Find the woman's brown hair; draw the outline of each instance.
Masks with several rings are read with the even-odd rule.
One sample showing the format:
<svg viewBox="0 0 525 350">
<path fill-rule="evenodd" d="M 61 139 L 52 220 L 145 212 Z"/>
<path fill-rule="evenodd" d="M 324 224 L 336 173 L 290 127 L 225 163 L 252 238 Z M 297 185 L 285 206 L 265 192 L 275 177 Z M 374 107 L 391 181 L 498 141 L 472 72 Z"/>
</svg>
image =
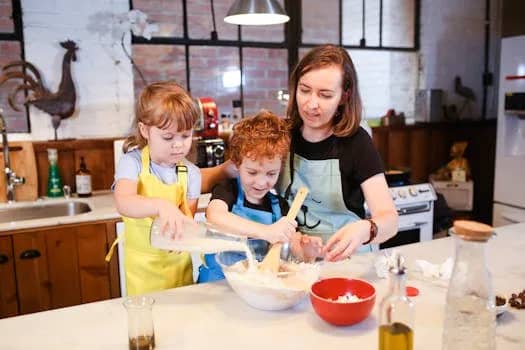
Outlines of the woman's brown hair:
<svg viewBox="0 0 525 350">
<path fill-rule="evenodd" d="M 243 119 L 235 124 L 232 136 L 229 143 L 230 159 L 238 166 L 241 164 L 244 157 L 249 157 L 250 159 L 259 160 L 265 158 L 273 158 L 278 155 L 283 161 L 289 151 L 290 140 L 288 122 L 285 120 L 266 110 L 261 110 L 257 115 Z"/>
<path fill-rule="evenodd" d="M 155 126 L 161 129 L 170 127 L 172 123 L 176 123 L 178 132 L 192 129 L 200 113 L 199 109 L 187 91 L 174 81 L 163 81 L 153 83 L 147 86 L 141 93 L 137 102 L 135 119 L 133 123 L 134 129 L 133 134 L 126 139 L 123 146 L 123 151 L 126 152 L 132 148 L 137 147 L 141 149 L 147 144 L 147 140 L 142 136 L 139 130 L 138 123 L 140 122 L 148 126 Z"/>
<path fill-rule="evenodd" d="M 333 133 L 337 136 L 347 136 L 353 134 L 359 127 L 362 116 L 362 102 L 359 94 L 357 74 L 353 63 L 349 55 L 345 49 L 334 45 L 329 44 L 316 47 L 309 51 L 296 66 L 291 75 L 289 82 L 290 99 L 288 105 L 287 114 L 290 119 L 292 124 L 292 128 L 299 128 L 303 123 L 298 110 L 296 98 L 296 93 L 299 80 L 302 76 L 310 71 L 331 66 L 336 66 L 341 68 L 343 73 L 342 86 L 343 92 L 341 102 L 332 120 Z"/>
</svg>

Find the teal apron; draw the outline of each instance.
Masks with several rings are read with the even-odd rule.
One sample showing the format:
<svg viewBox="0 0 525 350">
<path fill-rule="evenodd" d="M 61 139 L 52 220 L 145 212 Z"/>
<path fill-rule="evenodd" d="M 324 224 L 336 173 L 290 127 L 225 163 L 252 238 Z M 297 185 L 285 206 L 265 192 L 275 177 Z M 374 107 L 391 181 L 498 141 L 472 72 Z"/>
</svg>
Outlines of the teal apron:
<svg viewBox="0 0 525 350">
<path fill-rule="evenodd" d="M 278 196 L 268 192 L 270 200 L 272 212 L 263 211 L 244 206 L 245 195 L 238 177 L 237 182 L 238 193 L 236 201 L 232 208 L 232 213 L 249 220 L 268 225 L 272 224 L 282 217 Z M 202 283 L 220 280 L 225 278 L 221 268 L 215 260 L 215 254 L 204 254 L 204 262 L 199 268 L 199 276 L 197 282 Z M 255 259 L 261 261 L 267 253 L 269 248 L 269 243 L 262 239 L 248 239 L 248 244 L 254 255 Z M 246 259 L 246 255 L 241 252 L 229 252 L 222 255 L 228 265 Z"/>
<path fill-rule="evenodd" d="M 283 197 L 290 202 L 294 197 L 300 187 L 305 186 L 309 189 L 309 193 L 304 202 L 297 216 L 298 230 L 303 233 L 322 238 L 324 243 L 339 229 L 349 223 L 361 220 L 359 216 L 347 208 L 343 198 L 343 193 L 339 163 L 339 159 L 315 160 L 309 160 L 294 153 L 292 149 L 288 160 L 283 168 L 276 188 Z M 371 252 L 371 245 L 365 245 L 359 248 L 359 252 Z"/>
</svg>

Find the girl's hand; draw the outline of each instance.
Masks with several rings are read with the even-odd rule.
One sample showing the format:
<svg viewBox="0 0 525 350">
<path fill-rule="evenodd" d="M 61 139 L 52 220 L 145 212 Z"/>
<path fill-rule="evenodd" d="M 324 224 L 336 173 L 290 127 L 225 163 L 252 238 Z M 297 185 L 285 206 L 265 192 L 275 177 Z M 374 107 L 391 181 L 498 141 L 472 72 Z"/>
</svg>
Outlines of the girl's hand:
<svg viewBox="0 0 525 350">
<path fill-rule="evenodd" d="M 348 224 L 339 229 L 327 242 L 323 250 L 326 261 L 338 261 L 347 258 L 353 254 L 364 242 L 368 241 L 370 234 L 370 223 L 366 220 L 360 220 L 349 224 Z"/>
<path fill-rule="evenodd" d="M 182 213 L 180 209 L 172 203 L 168 201 L 164 200 L 160 200 L 158 207 L 158 214 L 160 222 L 160 230 L 163 235 L 169 235 L 170 238 L 175 239 L 181 239 L 184 228 L 184 225 L 194 224 L 193 220 Z"/>
<path fill-rule="evenodd" d="M 274 223 L 266 226 L 261 238 L 264 239 L 273 244 L 277 242 L 289 242 L 295 232 L 297 225 L 296 220 L 291 220 L 286 217 L 283 217 Z"/>
</svg>

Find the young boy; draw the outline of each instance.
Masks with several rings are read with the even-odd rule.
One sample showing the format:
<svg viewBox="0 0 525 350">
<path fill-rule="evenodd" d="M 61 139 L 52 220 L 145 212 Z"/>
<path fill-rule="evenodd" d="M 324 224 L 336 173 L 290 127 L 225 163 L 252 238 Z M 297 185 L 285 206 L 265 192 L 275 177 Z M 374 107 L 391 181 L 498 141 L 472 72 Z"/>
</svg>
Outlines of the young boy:
<svg viewBox="0 0 525 350">
<path fill-rule="evenodd" d="M 322 240 L 314 237 L 302 236 L 296 232 L 297 223 L 285 217 L 290 207 L 284 199 L 270 192 L 276 183 L 283 163 L 289 151 L 290 138 L 287 122 L 268 111 L 262 111 L 253 117 L 243 119 L 236 124 L 230 143 L 230 158 L 240 172 L 238 178 L 226 180 L 213 188 L 211 200 L 206 211 L 207 220 L 234 233 L 250 236 L 248 242 L 255 254 L 255 259 L 260 260 L 266 255 L 270 243 L 283 242 L 291 242 L 292 253 L 303 259 L 309 259 L 318 255 L 322 247 Z M 204 256 L 204 264 L 200 266 L 198 282 L 208 282 L 225 278 L 221 269 L 216 262 L 212 253 Z"/>
</svg>

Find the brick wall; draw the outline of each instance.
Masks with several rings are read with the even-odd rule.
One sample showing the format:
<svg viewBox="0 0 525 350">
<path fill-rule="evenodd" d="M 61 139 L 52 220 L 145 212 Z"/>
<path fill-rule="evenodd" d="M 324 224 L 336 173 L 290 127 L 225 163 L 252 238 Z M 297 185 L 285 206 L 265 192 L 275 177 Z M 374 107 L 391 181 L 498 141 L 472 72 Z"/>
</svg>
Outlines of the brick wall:
<svg viewBox="0 0 525 350">
<path fill-rule="evenodd" d="M 102 14 L 106 19 L 129 10 L 128 0 L 96 0 L 89 2 L 75 2 L 64 0 L 22 0 L 27 59 L 41 69 L 46 83 L 52 91 L 56 90 L 61 74 L 59 69 L 63 51 L 58 45 L 59 41 L 69 38 L 77 41 L 79 46 L 78 61 L 73 64 L 73 75 L 78 91 L 78 112 L 70 119 L 64 121 L 59 132 L 60 137 L 95 137 L 123 135 L 128 131 L 133 115 L 133 87 L 140 89 L 142 85 L 121 49 L 120 43 L 108 21 L 96 22 Z M 445 0 L 423 0 L 422 5 L 421 51 L 417 53 L 389 52 L 350 50 L 358 71 L 367 116 L 376 118 L 392 107 L 411 115 L 415 90 L 421 88 L 441 88 L 446 91 L 449 104 L 462 102 L 453 93 L 452 80 L 456 74 L 461 76 L 465 84 L 473 88 L 478 96 L 474 111 L 480 111 L 481 89 L 481 74 L 483 67 L 483 33 L 484 3 L 477 0 L 464 0 L 453 2 Z M 279 108 L 272 96 L 273 92 L 286 86 L 286 54 L 279 50 L 246 49 L 245 53 L 244 76 L 246 97 L 245 106 L 247 114 L 255 112 L 261 107 Z M 239 87 L 221 88 L 222 72 L 238 68 L 239 62 L 234 48 L 194 47 L 189 51 L 192 58 L 191 89 L 195 96 L 209 95 L 218 98 L 220 113 L 231 113 L 231 100 L 239 97 Z M 183 47 L 139 45 L 133 47 L 133 55 L 149 80 L 173 78 L 186 85 Z M 336 42 L 337 38 L 332 37 L 337 19 L 329 9 L 337 6 L 335 0 L 323 2 L 306 0 L 304 22 L 325 19 L 316 25 L 304 26 L 305 35 L 313 41 Z M 161 35 L 182 35 L 181 1 L 134 1 L 135 6 L 145 11 L 151 19 L 161 21 Z M 207 38 L 212 29 L 209 0 L 193 0 L 188 2 L 190 38 Z M 348 0 L 343 2 L 343 44 L 357 44 L 361 36 L 361 0 Z M 32 134 L 16 136 L 31 139 L 49 139 L 53 134 L 49 116 L 35 109 L 31 109 Z M 223 23 L 223 18 L 231 1 L 215 1 L 217 29 L 220 39 L 235 39 L 238 27 Z M 242 28 L 244 40 L 282 40 L 283 26 L 262 28 Z M 403 18 L 398 6 L 408 6 L 406 2 L 385 2 L 385 13 L 396 15 L 384 23 L 393 26 L 403 26 L 402 31 L 410 33 L 411 28 Z M 366 18 L 367 44 L 376 45 L 379 37 L 373 30 L 377 9 L 375 2 L 366 1 Z M 499 1 L 492 1 L 492 40 L 498 36 Z M 491 60 L 492 71 L 496 73 L 498 45 L 493 41 Z M 271 67 L 267 67 L 259 58 L 272 54 Z M 490 110 L 498 103 L 493 97 L 494 87 L 489 92 Z M 384 40 L 399 44 L 399 38 L 384 36 Z M 125 38 L 125 45 L 131 53 L 129 38 Z M 7 0 L 0 0 L 0 10 L 4 7 Z M 8 48 L 9 54 L 16 55 L 16 49 Z"/>
<path fill-rule="evenodd" d="M 46 86 L 53 92 L 57 91 L 62 74 L 61 69 L 62 58 L 65 50 L 59 46 L 59 42 L 68 39 L 74 40 L 79 47 L 77 54 L 77 61 L 72 63 L 72 74 L 77 93 L 77 103 L 75 115 L 63 121 L 58 132 L 59 138 L 86 138 L 124 135 L 129 131 L 133 116 L 133 77 L 130 64 L 120 45 L 121 33 L 117 30 L 116 25 L 111 19 L 129 10 L 129 2 L 125 0 L 95 0 L 88 2 L 82 2 L 66 0 L 22 0 L 26 60 L 34 63 L 42 73 Z M 10 139 L 21 139 L 44 140 L 53 138 L 53 130 L 49 115 L 31 106 L 30 111 L 31 134 L 13 135 Z M 131 51 L 129 37 L 124 42 L 128 51 Z"/>
</svg>

